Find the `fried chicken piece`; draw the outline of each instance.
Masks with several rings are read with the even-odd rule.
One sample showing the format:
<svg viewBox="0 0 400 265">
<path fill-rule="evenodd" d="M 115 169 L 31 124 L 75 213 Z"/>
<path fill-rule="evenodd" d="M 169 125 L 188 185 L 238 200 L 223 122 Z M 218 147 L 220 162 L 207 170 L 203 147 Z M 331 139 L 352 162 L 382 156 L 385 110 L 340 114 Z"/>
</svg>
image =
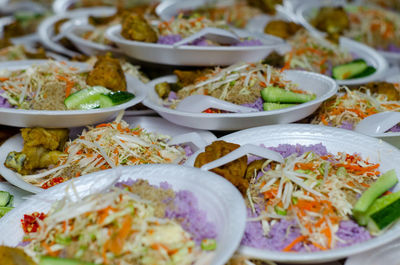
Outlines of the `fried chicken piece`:
<svg viewBox="0 0 400 265">
<path fill-rule="evenodd" d="M 255 172 L 257 172 L 261 170 L 263 165 L 266 161 L 266 159 L 262 159 L 260 160 L 256 160 L 252 162 L 248 165 L 246 170 L 245 179 L 250 182 L 253 177 Z"/>
<path fill-rule="evenodd" d="M 4 38 L 0 39 L 0 49 L 6 48 L 13 45 L 9 38 Z"/>
<path fill-rule="evenodd" d="M 205 76 L 209 71 L 209 69 L 204 69 L 206 70 L 174 70 L 173 73 L 174 74 L 178 77 L 178 82 L 182 87 L 190 85 L 195 83 L 199 77 Z"/>
<path fill-rule="evenodd" d="M 10 152 L 6 159 L 5 166 L 16 171 L 21 174 L 24 175 L 33 173 L 36 169 L 46 168 L 57 163 L 60 157 L 63 153 L 64 146 L 69 137 L 69 133 L 68 129 L 55 129 L 33 128 L 21 129 L 22 138 L 24 139 L 24 146 L 22 152 Z"/>
<path fill-rule="evenodd" d="M 240 158 L 229 163 L 214 169 L 209 170 L 223 177 L 229 181 L 244 195 L 246 192 L 249 185 L 249 182 L 244 178 L 247 167 L 247 155 Z M 200 153 L 196 158 L 194 166 L 199 168 L 204 165 L 215 160 L 220 158 L 233 151 L 240 147 L 240 145 L 235 144 L 223 141 L 216 141 L 209 145 L 205 148 L 205 152 Z"/>
<path fill-rule="evenodd" d="M 98 59 L 94 66 L 92 70 L 87 77 L 86 81 L 89 86 L 102 86 L 114 91 L 126 91 L 127 85 L 125 75 L 123 71 L 122 67 L 118 59 L 114 59 L 109 55 L 102 56 L 98 56 Z"/>
<path fill-rule="evenodd" d="M 106 25 L 110 23 L 115 20 L 118 16 L 118 14 L 114 14 L 110 16 L 89 16 L 88 20 L 89 24 L 94 25 L 92 26 Z"/>
<path fill-rule="evenodd" d="M 258 8 L 265 13 L 270 14 L 275 14 L 276 12 L 276 5 L 282 4 L 283 2 L 283 0 L 247 0 L 247 3 L 251 6 Z"/>
<path fill-rule="evenodd" d="M 130 40 L 146 42 L 152 43 L 156 43 L 158 39 L 156 31 L 152 27 L 147 21 L 146 19 L 139 15 L 132 13 L 134 14 L 128 14 L 123 17 L 122 22 L 122 28 L 121 35 L 125 38 Z"/>
<path fill-rule="evenodd" d="M 295 23 L 282 20 L 274 20 L 272 21 L 271 21 L 265 26 L 264 31 L 267 34 L 273 35 L 279 37 L 283 39 L 287 39 L 296 34 L 299 30 L 303 28 L 302 26 Z"/>
<path fill-rule="evenodd" d="M 285 63 L 285 60 L 284 55 L 282 55 L 275 51 L 271 52 L 262 62 L 264 64 L 270 65 L 277 68 L 281 68 L 284 67 Z"/>
<path fill-rule="evenodd" d="M 388 100 L 391 101 L 399 101 L 400 99 L 400 93 L 395 87 L 392 83 L 384 82 L 373 82 L 366 84 L 364 87 L 368 89 L 374 94 L 381 94 L 386 95 Z"/>
<path fill-rule="evenodd" d="M 22 248 L 15 248 L 4 246 L 0 246 L 0 256 L 1 264 L 4 265 L 36 265 L 36 264 L 32 259 L 32 258 L 28 256 Z"/>
<path fill-rule="evenodd" d="M 319 11 L 317 15 L 311 23 L 318 29 L 325 32 L 329 34 L 329 39 L 334 40 L 338 40 L 341 34 L 350 27 L 350 21 L 348 15 L 342 6 L 336 7 L 322 7 Z"/>
</svg>

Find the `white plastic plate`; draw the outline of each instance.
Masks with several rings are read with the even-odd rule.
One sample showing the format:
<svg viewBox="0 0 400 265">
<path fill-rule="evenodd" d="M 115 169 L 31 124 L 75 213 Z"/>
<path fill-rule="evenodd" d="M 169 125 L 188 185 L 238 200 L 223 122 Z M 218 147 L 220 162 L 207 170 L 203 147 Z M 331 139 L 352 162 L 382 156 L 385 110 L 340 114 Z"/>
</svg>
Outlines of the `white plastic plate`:
<svg viewBox="0 0 400 265">
<path fill-rule="evenodd" d="M 297 8 L 296 13 L 299 21 L 304 27 L 310 31 L 323 36 L 326 34 L 320 31 L 313 27 L 309 21 L 309 19 L 312 15 L 314 13 L 320 8 L 324 6 L 345 6 L 347 5 L 346 1 L 341 0 L 337 1 L 328 0 L 322 1 L 312 1 L 306 1 Z M 376 51 L 380 54 L 390 62 L 393 63 L 398 63 L 400 60 L 400 53 L 396 52 L 380 51 Z M 355 6 L 357 5 L 352 5 Z"/>
<path fill-rule="evenodd" d="M 167 181 L 175 191 L 184 190 L 191 191 L 198 199 L 199 208 L 206 212 L 208 220 L 215 224 L 217 233 L 217 247 L 216 251 L 212 253 L 210 262 L 205 264 L 223 265 L 232 255 L 237 248 L 244 232 L 246 211 L 244 202 L 241 195 L 234 186 L 224 179 L 212 173 L 193 168 L 173 165 L 145 165 L 133 167 L 120 167 L 122 174 L 119 180 L 124 181 L 131 179 L 143 179 L 147 180 L 154 185 L 158 185 L 162 182 Z M 32 197 L 15 209 L 6 214 L 0 221 L 0 245 L 15 246 L 22 241 L 24 233 L 21 227 L 20 220 L 24 214 L 35 212 L 47 212 L 53 202 L 62 198 L 65 194 L 65 190 L 68 185 L 74 185 L 80 197 L 101 192 L 110 185 L 110 175 L 116 174 L 116 170 L 106 170 L 87 175 L 69 182 L 61 184 Z"/>
<path fill-rule="evenodd" d="M 315 100 L 293 107 L 279 110 L 254 112 L 250 113 L 230 113 L 218 114 L 196 113 L 184 112 L 164 107 L 162 101 L 156 93 L 154 88 L 156 84 L 163 82 L 176 82 L 176 76 L 169 76 L 156 79 L 148 83 L 148 95 L 143 104 L 159 113 L 159 115 L 171 122 L 184 126 L 201 129 L 212 130 L 237 130 L 249 128 L 257 126 L 282 123 L 291 123 L 302 119 L 313 113 L 319 107 L 321 103 L 335 94 L 337 90 L 337 85 L 333 79 L 319 74 L 302 71 L 289 70 L 284 72 L 287 79 L 298 85 L 300 89 L 314 93 L 318 96 Z"/>
<path fill-rule="evenodd" d="M 175 125 L 159 117 L 133 117 L 128 117 L 122 118 L 133 128 L 139 125 L 143 128 L 151 132 L 172 136 L 194 132 L 198 133 L 207 143 L 210 143 L 216 139 L 215 135 L 207 131 L 195 130 Z M 34 193 L 42 192 L 42 189 L 24 181 L 17 173 L 4 166 L 4 163 L 9 152 L 14 151 L 21 151 L 23 147 L 23 140 L 20 134 L 18 134 L 8 139 L 0 148 L 0 175 L 4 177 L 7 181 L 24 190 Z M 81 133 L 83 128 L 73 128 L 70 132 L 70 137 L 75 138 Z"/>
<path fill-rule="evenodd" d="M 392 265 L 398 265 L 398 257 L 400 249 L 400 243 L 397 241 L 392 243 L 368 253 L 364 253 L 350 257 L 346 261 L 344 265 L 375 265 L 379 264 Z"/>
<path fill-rule="evenodd" d="M 59 21 L 63 19 L 69 19 L 82 17 L 86 17 L 89 15 L 100 16 L 109 15 L 111 11 L 109 7 L 96 7 L 94 8 L 84 8 L 71 11 L 63 13 L 63 12 L 47 18 L 41 23 L 38 29 L 38 33 L 40 40 L 46 48 L 51 50 L 71 57 L 79 55 L 79 53 L 75 51 L 70 50 L 66 48 L 59 43 L 52 39 L 56 36 L 54 30 L 54 25 Z"/>
<path fill-rule="evenodd" d="M 254 37 L 263 42 L 264 45 L 256 46 L 191 46 L 187 45 L 176 47 L 172 45 L 134 41 L 128 40 L 120 35 L 121 25 L 116 25 L 109 28 L 106 33 L 107 38 L 116 44 L 125 55 L 143 61 L 153 63 L 169 65 L 194 66 L 230 65 L 240 61 L 250 62 L 254 62 L 265 58 L 268 54 L 274 50 L 280 49 L 284 46 L 288 46 L 282 39 L 272 36 L 267 35 Z M 248 37 L 254 35 L 244 31 L 237 31 L 239 37 Z"/>
<path fill-rule="evenodd" d="M 357 153 L 371 162 L 379 163 L 381 173 L 395 168 L 398 177 L 400 177 L 400 150 L 378 139 L 370 137 L 350 131 L 337 128 L 316 125 L 298 124 L 290 124 L 286 125 L 277 125 L 254 128 L 233 133 L 219 139 L 242 145 L 245 144 L 263 144 L 268 147 L 283 144 L 299 144 L 306 145 L 322 143 L 327 149 L 331 153 L 345 152 L 350 154 Z M 254 258 L 282 262 L 302 264 L 311 264 L 332 261 L 372 250 L 390 242 L 400 237 L 400 223 L 398 223 L 381 235 L 365 242 L 344 248 L 338 248 L 333 250 L 304 253 L 284 252 L 263 250 L 247 247 L 241 247 L 239 250 L 241 254 Z M 193 165 L 198 153 L 205 151 L 200 150 L 189 158 L 185 165 Z M 396 185 L 395 191 L 400 190 L 400 185 Z"/>
<path fill-rule="evenodd" d="M 90 110 L 76 110 L 58 111 L 36 110 L 27 110 L 8 108 L 0 108 L 0 124 L 19 127 L 35 127 L 60 128 L 84 126 L 101 122 L 106 120 L 118 114 L 118 112 L 135 105 L 142 101 L 146 95 L 145 86 L 137 79 L 129 75 L 126 75 L 127 85 L 127 90 L 135 95 L 135 98 L 125 103 L 113 107 Z M 26 68 L 31 65 L 47 63 L 47 60 L 28 60 L 24 61 L 5 62 L 0 63 L 0 69 L 16 70 Z M 88 64 L 72 62 L 66 62 L 67 64 L 83 70 L 89 69 Z"/>
</svg>

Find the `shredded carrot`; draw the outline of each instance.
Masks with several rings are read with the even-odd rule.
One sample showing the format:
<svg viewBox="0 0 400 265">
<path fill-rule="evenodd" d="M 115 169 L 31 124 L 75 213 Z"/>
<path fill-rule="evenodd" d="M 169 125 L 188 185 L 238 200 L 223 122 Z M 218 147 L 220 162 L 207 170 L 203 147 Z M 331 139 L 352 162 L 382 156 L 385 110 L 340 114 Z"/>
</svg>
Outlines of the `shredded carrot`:
<svg viewBox="0 0 400 265">
<path fill-rule="evenodd" d="M 298 237 L 294 240 L 282 250 L 285 252 L 287 252 L 291 251 L 291 250 L 296 244 L 301 242 L 305 240 L 306 237 L 302 235 Z"/>
</svg>

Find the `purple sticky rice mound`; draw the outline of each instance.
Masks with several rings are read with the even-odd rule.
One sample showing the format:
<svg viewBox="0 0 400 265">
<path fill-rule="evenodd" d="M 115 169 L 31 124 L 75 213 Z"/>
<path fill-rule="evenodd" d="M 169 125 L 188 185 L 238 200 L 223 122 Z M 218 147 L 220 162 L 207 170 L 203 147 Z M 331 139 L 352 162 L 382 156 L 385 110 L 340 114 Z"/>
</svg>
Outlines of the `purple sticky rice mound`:
<svg viewBox="0 0 400 265">
<path fill-rule="evenodd" d="M 340 128 L 348 130 L 353 130 L 354 128 L 354 124 L 350 122 L 346 121 L 345 121 L 341 124 Z"/>
<path fill-rule="evenodd" d="M 12 107 L 9 103 L 7 99 L 1 96 L 0 97 L 0 108 L 12 108 Z M 0 91 L 0 94 L 4 92 L 5 91 Z"/>
<path fill-rule="evenodd" d="M 246 103 L 241 105 L 243 106 L 253 108 L 258 110 L 259 111 L 263 111 L 263 101 L 261 97 L 259 97 L 256 101 L 252 103 Z"/>
<path fill-rule="evenodd" d="M 173 208 L 167 208 L 165 214 L 165 218 L 177 220 L 182 225 L 183 229 L 192 235 L 194 240 L 196 244 L 200 244 L 203 239 L 207 239 L 216 238 L 217 234 L 215 225 L 207 220 L 207 213 L 199 209 L 198 200 L 192 192 L 185 190 L 181 190 L 175 193 L 174 206 Z M 128 179 L 130 180 L 118 182 L 114 185 L 117 187 L 122 188 L 126 185 L 129 186 L 134 184 L 137 180 Z M 169 183 L 165 182 L 160 182 L 159 188 L 164 189 L 172 189 L 172 187 Z M 163 202 L 167 203 L 171 200 Z"/>
<path fill-rule="evenodd" d="M 240 245 L 269 250 L 281 251 L 295 239 L 301 235 L 299 227 L 296 224 L 295 220 L 287 221 L 289 220 L 282 219 L 272 226 L 267 236 L 263 235 L 262 225 L 260 221 L 248 221 L 246 225 L 245 232 Z M 339 222 L 339 229 L 336 234 L 343 242 L 337 242 L 336 247 L 345 247 L 371 239 L 370 233 L 364 228 L 360 226 L 353 221 L 349 220 Z M 298 154 L 299 156 L 306 152 L 312 151 L 321 156 L 328 155 L 327 148 L 320 143 L 319 144 L 309 145 L 308 146 L 297 144 L 298 145 L 281 144 L 276 147 L 269 147 L 267 148 L 278 152 L 285 158 L 293 154 Z M 290 250 L 298 252 L 308 252 L 319 251 L 319 249 L 312 245 L 299 242 Z M 260 211 L 259 210 L 263 206 L 255 205 L 256 213 L 254 213 L 249 209 L 247 209 L 247 214 L 248 218 L 252 218 L 257 217 Z"/>
<path fill-rule="evenodd" d="M 268 147 L 268 149 L 278 152 L 285 158 L 295 153 L 300 156 L 306 152 L 310 152 L 311 151 L 321 156 L 324 156 L 328 154 L 328 152 L 325 146 L 320 143 L 319 144 L 309 145 L 307 146 L 299 144 L 294 145 L 288 144 L 281 144 L 276 147 Z"/>
<path fill-rule="evenodd" d="M 179 41 L 182 40 L 182 37 L 178 34 L 174 35 L 170 35 L 160 36 L 158 39 L 157 43 L 162 44 L 170 45 L 174 44 Z"/>
<path fill-rule="evenodd" d="M 209 42 L 203 37 L 198 39 L 197 39 L 190 44 L 190 45 L 197 46 L 210 46 Z"/>
<path fill-rule="evenodd" d="M 399 47 L 394 44 L 390 44 L 388 47 L 387 51 L 391 52 L 400 53 L 400 47 Z"/>
<path fill-rule="evenodd" d="M 398 124 L 396 125 L 389 130 L 387 131 L 390 132 L 400 132 L 400 124 Z"/>
</svg>

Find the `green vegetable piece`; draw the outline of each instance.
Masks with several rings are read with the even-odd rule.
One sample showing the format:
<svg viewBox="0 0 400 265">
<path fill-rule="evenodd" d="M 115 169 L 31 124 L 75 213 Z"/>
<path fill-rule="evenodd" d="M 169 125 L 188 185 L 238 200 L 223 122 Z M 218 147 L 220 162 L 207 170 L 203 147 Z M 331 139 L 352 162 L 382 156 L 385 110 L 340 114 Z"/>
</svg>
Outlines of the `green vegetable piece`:
<svg viewBox="0 0 400 265">
<path fill-rule="evenodd" d="M 100 104 L 95 102 L 98 101 L 101 94 L 107 94 L 111 92 L 111 90 L 101 86 L 95 86 L 89 88 L 78 91 L 72 94 L 64 100 L 64 103 L 68 109 L 72 110 L 73 109 L 81 109 L 96 108 L 96 106 L 100 106 L 98 105 Z"/>
<path fill-rule="evenodd" d="M 136 97 L 135 96 L 135 95 L 131 93 L 123 91 L 118 91 L 116 92 L 112 92 L 108 94 L 106 94 L 111 100 L 114 105 L 119 105 L 127 102 Z"/>
<path fill-rule="evenodd" d="M 11 198 L 11 194 L 8 192 L 4 191 L 0 191 L 0 207 L 3 207 L 8 206 L 9 203 Z"/>
<path fill-rule="evenodd" d="M 263 103 L 263 110 L 266 111 L 270 111 L 275 110 L 282 109 L 295 106 L 298 104 L 285 104 L 275 103 L 265 102 L 267 103 Z"/>
<path fill-rule="evenodd" d="M 368 66 L 363 72 L 359 74 L 352 77 L 353 79 L 356 78 L 361 78 L 371 75 L 376 72 L 376 68 L 372 67 L 373 66 Z"/>
<path fill-rule="evenodd" d="M 217 243 L 215 239 L 203 239 L 201 243 L 201 247 L 203 250 L 210 251 L 215 250 L 217 247 Z"/>
<path fill-rule="evenodd" d="M 86 262 L 72 259 L 67 259 L 55 257 L 46 256 L 42 256 L 40 259 L 39 265 L 97 265 L 95 264 L 90 262 Z"/>
<path fill-rule="evenodd" d="M 269 86 L 264 88 L 261 92 L 262 99 L 266 102 L 279 103 L 304 103 L 312 100 L 316 97 L 313 93 L 312 95 L 308 94 L 302 94 L 289 91 L 287 91 L 284 89 L 278 87 L 270 86 Z"/>
<path fill-rule="evenodd" d="M 13 207 L 0 207 L 0 217 L 2 217 L 7 213 L 13 209 Z"/>
<path fill-rule="evenodd" d="M 360 74 L 364 72 L 368 67 L 367 63 L 362 59 L 358 59 L 351 62 L 333 67 L 332 72 L 333 78 L 337 80 L 342 80 L 351 79 Z"/>
<path fill-rule="evenodd" d="M 367 226 L 371 233 L 377 233 L 381 230 L 387 227 L 393 223 L 400 218 L 400 191 L 381 197 L 377 199 L 371 206 L 368 210 L 366 214 L 369 218 Z"/>
<path fill-rule="evenodd" d="M 398 181 L 395 170 L 393 169 L 388 171 L 379 177 L 377 181 L 370 186 L 362 195 L 356 203 L 353 209 L 353 215 L 358 223 L 361 225 L 367 225 L 368 217 L 367 219 L 366 213 L 369 208 L 378 197 L 395 185 Z"/>
<path fill-rule="evenodd" d="M 275 206 L 274 209 L 277 214 L 280 215 L 286 216 L 287 215 L 287 211 L 283 208 L 278 206 Z"/>
<path fill-rule="evenodd" d="M 347 170 L 343 167 L 339 167 L 337 170 L 336 174 L 338 175 L 336 176 L 343 177 L 347 177 Z"/>
</svg>

